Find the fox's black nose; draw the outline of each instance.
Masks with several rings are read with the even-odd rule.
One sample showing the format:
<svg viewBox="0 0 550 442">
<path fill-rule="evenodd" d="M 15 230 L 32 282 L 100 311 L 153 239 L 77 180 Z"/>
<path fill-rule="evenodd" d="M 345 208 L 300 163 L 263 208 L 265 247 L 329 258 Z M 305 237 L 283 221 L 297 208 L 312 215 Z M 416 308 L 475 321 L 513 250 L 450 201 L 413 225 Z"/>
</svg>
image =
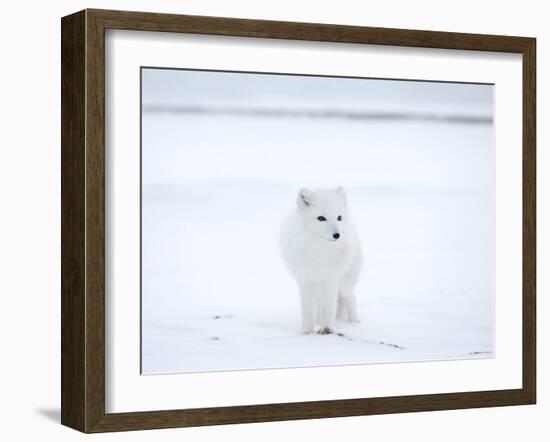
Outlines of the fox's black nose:
<svg viewBox="0 0 550 442">
<path fill-rule="evenodd" d="M 334 233 L 333 236 L 334 239 L 338 239 L 340 236 L 340 234 L 338 233 Z"/>
</svg>

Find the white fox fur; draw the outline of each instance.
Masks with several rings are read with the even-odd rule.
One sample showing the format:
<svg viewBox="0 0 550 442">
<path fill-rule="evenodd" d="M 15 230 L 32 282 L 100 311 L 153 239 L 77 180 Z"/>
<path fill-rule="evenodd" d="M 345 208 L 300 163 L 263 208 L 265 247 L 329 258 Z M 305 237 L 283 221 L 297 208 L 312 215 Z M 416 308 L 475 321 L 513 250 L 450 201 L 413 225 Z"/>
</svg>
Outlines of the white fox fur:
<svg viewBox="0 0 550 442">
<path fill-rule="evenodd" d="M 357 233 L 350 216 L 344 189 L 340 187 L 336 189 L 323 189 L 312 191 L 305 188 L 300 190 L 297 197 L 297 204 L 283 225 L 281 240 L 282 254 L 290 272 L 297 282 L 301 300 L 302 322 L 302 333 L 312 333 L 317 325 L 320 335 L 334 332 L 336 317 L 353 322 L 359 322 L 354 291 L 360 273 L 362 262 L 362 253 Z"/>
</svg>

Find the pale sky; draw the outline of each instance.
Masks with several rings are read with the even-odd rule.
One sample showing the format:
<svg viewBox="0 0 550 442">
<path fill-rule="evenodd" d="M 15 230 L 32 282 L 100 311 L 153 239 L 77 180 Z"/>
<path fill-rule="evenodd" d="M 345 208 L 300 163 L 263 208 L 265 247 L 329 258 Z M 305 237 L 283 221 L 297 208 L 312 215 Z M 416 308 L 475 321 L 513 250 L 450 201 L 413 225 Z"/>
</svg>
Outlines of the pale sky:
<svg viewBox="0 0 550 442">
<path fill-rule="evenodd" d="M 358 107 L 385 106 L 383 105 L 400 106 L 409 109 L 418 107 L 423 110 L 442 108 L 446 111 L 470 109 L 476 113 L 491 116 L 493 108 L 493 85 L 475 84 L 344 78 L 284 75 L 280 74 L 256 74 L 144 68 L 142 72 L 142 82 L 143 104 L 148 105 L 165 105 L 216 104 L 263 105 L 287 103 L 295 103 L 305 107 L 331 104 Z"/>
</svg>

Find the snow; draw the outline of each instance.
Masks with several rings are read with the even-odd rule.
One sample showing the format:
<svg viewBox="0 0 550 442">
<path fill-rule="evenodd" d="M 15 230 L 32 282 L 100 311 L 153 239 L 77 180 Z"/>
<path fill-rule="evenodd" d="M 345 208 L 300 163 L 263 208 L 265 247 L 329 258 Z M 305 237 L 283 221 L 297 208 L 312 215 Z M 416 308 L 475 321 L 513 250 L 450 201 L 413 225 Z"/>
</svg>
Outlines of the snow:
<svg viewBox="0 0 550 442">
<path fill-rule="evenodd" d="M 493 330 L 493 137 L 491 124 L 469 124 L 438 121 L 381 121 L 310 118 L 263 117 L 143 112 L 142 163 L 142 373 L 147 374 L 479 358 L 494 357 Z M 363 244 L 366 263 L 356 291 L 361 324 L 338 323 L 335 335 L 300 335 L 299 296 L 294 282 L 285 268 L 278 250 L 279 229 L 300 187 L 345 185 L 351 210 Z M 143 87 L 144 102 L 160 95 L 158 89 Z M 447 101 L 443 107 L 467 108 L 468 100 Z"/>
</svg>

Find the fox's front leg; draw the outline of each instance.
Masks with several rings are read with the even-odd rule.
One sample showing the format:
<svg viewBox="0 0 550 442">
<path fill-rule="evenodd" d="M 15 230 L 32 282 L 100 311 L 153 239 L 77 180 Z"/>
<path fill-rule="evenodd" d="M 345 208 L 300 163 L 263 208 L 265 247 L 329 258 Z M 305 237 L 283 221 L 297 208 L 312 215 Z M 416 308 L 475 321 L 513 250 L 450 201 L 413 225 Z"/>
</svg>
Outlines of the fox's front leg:
<svg viewBox="0 0 550 442">
<path fill-rule="evenodd" d="M 359 249 L 352 266 L 344 276 L 340 282 L 338 289 L 338 303 L 341 310 L 342 317 L 346 317 L 349 322 L 356 323 L 360 322 L 359 316 L 357 310 L 356 298 L 354 292 L 355 286 L 359 275 L 361 264 L 361 251 Z"/>
<path fill-rule="evenodd" d="M 347 306 L 346 306 L 344 301 L 341 296 L 338 296 L 337 305 L 337 313 L 336 315 L 337 319 L 342 320 L 342 321 L 347 319 Z"/>
<path fill-rule="evenodd" d="M 319 292 L 318 293 L 321 309 L 319 334 L 330 334 L 334 332 L 337 311 L 338 291 L 337 293 L 338 287 L 336 283 L 332 281 L 328 281 L 318 287 Z"/>
<path fill-rule="evenodd" d="M 314 293 L 312 287 L 308 285 L 300 286 L 301 310 L 302 322 L 301 327 L 302 333 L 307 334 L 314 332 L 315 318 L 315 314 Z"/>
<path fill-rule="evenodd" d="M 346 315 L 349 322 L 355 323 L 359 323 L 360 321 L 357 311 L 356 298 L 354 294 L 354 286 L 345 282 L 340 285 L 338 300 L 339 306 L 341 305 L 342 310 Z"/>
</svg>

